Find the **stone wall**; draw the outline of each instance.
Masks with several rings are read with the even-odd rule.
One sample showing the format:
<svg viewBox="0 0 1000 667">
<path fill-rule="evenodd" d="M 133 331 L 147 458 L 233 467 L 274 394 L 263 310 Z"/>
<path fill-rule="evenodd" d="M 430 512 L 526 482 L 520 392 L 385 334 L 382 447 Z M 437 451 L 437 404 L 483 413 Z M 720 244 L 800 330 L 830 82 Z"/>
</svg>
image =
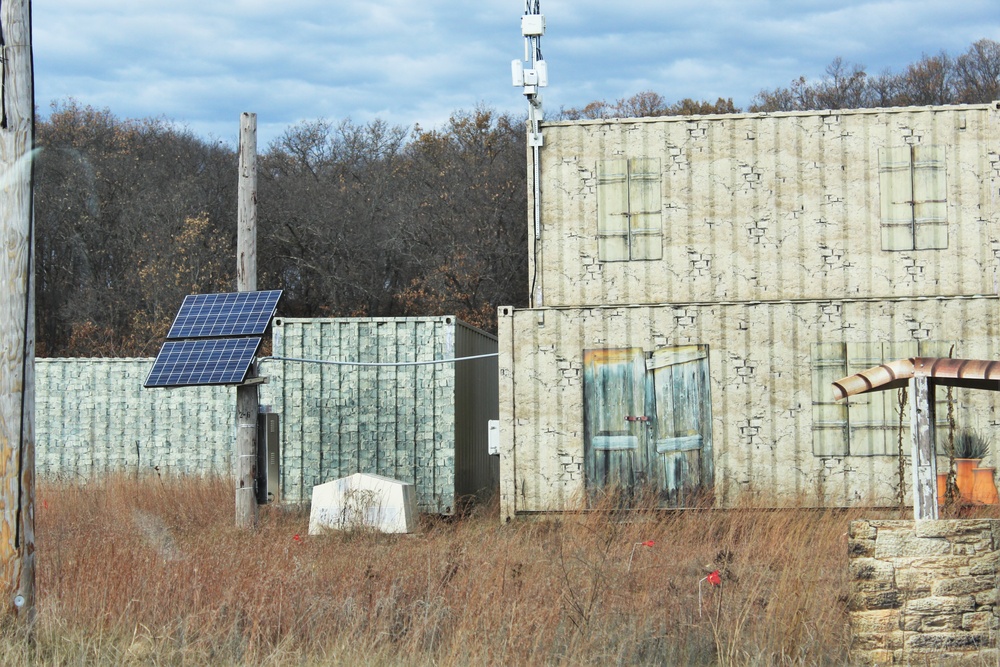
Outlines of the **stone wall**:
<svg viewBox="0 0 1000 667">
<path fill-rule="evenodd" d="M 1000 657 L 997 652 L 998 613 L 997 604 L 997 566 L 1000 561 L 1000 520 L 944 520 L 938 521 L 860 520 L 851 523 L 849 535 L 850 571 L 849 615 L 852 634 L 851 664 L 885 665 L 896 664 L 926 664 L 968 665 L 995 664 Z"/>
</svg>

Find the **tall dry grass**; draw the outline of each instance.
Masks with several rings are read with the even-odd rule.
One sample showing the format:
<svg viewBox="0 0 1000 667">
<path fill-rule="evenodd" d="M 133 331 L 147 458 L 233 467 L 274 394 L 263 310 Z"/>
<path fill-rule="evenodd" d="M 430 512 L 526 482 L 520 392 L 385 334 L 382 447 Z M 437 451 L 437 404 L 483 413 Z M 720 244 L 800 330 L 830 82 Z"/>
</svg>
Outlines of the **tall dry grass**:
<svg viewBox="0 0 1000 667">
<path fill-rule="evenodd" d="M 262 508 L 259 531 L 247 532 L 235 528 L 232 484 L 220 479 L 133 479 L 121 477 L 86 484 L 40 483 L 37 493 L 38 615 L 30 640 L 22 627 L 3 627 L 0 664 L 307 665 L 332 664 L 384 665 L 547 664 L 838 665 L 847 663 L 846 588 L 848 522 L 872 512 L 776 510 L 605 511 L 541 517 L 500 527 L 496 513 L 480 509 L 460 520 L 425 519 L 418 534 L 403 537 L 361 532 L 307 536 L 308 512 L 276 506 Z M 699 581 L 715 568 L 721 570 L 721 586 L 702 581 L 699 605 Z"/>
</svg>

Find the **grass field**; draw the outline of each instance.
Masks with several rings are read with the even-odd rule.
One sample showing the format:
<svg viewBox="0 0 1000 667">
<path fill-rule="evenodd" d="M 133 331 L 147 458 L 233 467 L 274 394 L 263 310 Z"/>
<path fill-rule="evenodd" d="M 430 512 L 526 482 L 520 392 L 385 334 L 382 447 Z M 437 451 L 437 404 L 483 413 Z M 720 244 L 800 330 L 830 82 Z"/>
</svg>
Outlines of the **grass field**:
<svg viewBox="0 0 1000 667">
<path fill-rule="evenodd" d="M 0 664 L 325 665 L 520 665 L 543 664 L 588 665 L 843 665 L 848 661 L 846 530 L 851 519 L 876 516 L 869 510 L 757 510 L 753 509 L 574 513 L 500 525 L 496 513 L 482 507 L 463 519 L 424 519 L 417 535 L 393 536 L 361 531 L 307 536 L 308 511 L 271 506 L 263 508 L 258 531 L 235 529 L 232 485 L 223 479 L 119 478 L 79 485 L 41 483 L 37 491 L 37 620 L 30 638 L 21 626 L 4 626 Z M 703 578 L 718 568 L 722 584 L 715 586 Z"/>
</svg>

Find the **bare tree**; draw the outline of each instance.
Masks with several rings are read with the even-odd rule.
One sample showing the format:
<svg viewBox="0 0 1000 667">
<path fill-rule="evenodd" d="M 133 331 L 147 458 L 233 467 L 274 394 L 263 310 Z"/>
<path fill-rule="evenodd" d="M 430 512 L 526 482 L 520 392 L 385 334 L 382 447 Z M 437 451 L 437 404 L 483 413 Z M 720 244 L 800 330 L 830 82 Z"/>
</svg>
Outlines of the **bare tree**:
<svg viewBox="0 0 1000 667">
<path fill-rule="evenodd" d="M 968 103 L 986 103 L 1000 99 L 1000 43 L 989 39 L 981 39 L 971 45 L 968 51 L 957 58 L 955 65 L 958 93 L 962 101 Z"/>
</svg>

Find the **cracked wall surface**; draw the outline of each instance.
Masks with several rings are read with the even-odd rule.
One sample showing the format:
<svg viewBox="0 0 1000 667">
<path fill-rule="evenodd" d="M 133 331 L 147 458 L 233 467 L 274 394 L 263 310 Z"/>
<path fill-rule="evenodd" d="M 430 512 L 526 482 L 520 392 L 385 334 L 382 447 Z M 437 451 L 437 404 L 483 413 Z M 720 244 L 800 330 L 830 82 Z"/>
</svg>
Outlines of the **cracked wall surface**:
<svg viewBox="0 0 1000 667">
<path fill-rule="evenodd" d="M 892 345 L 892 349 L 945 350 L 954 342 L 956 357 L 999 359 L 998 327 L 1000 299 L 1000 104 L 545 123 L 540 173 L 540 239 L 531 239 L 529 257 L 534 309 L 500 308 L 502 513 L 557 510 L 582 502 L 586 476 L 565 474 L 565 463 L 584 459 L 584 388 L 561 375 L 581 362 L 583 349 L 640 348 L 648 354 L 659 347 L 708 345 L 716 501 L 725 505 L 748 493 L 780 504 L 833 505 L 892 502 L 898 482 L 895 457 L 872 449 L 838 455 L 815 443 L 817 413 L 811 351 L 817 345 Z M 614 261 L 629 256 L 601 256 L 598 232 L 601 161 L 613 158 L 649 158 L 659 162 L 662 259 Z M 893 173 L 898 156 L 909 156 L 905 170 L 926 168 L 915 156 L 932 155 L 945 218 L 926 241 L 911 223 L 912 249 L 883 249 L 898 246 Z M 962 418 L 976 428 L 1000 428 L 996 392 L 962 393 Z M 946 238 L 946 247 L 926 248 Z M 919 205 L 901 198 L 914 212 Z"/>
<path fill-rule="evenodd" d="M 982 297 L 943 300 L 901 299 L 890 302 L 863 300 L 751 303 L 711 303 L 674 305 L 500 310 L 501 493 L 505 517 L 520 512 L 559 510 L 578 506 L 587 490 L 578 463 L 584 459 L 584 394 L 579 373 L 585 349 L 640 347 L 648 352 L 661 347 L 704 344 L 708 346 L 716 499 L 723 506 L 749 496 L 771 503 L 816 506 L 840 506 L 865 503 L 894 504 L 898 481 L 896 456 L 825 456 L 814 453 L 812 347 L 816 342 L 957 341 L 956 355 L 972 358 L 1000 358 L 999 299 Z M 960 390 L 956 399 L 961 422 L 985 429 L 1000 430 L 1000 392 Z M 990 466 L 1000 460 L 996 452 L 990 452 Z"/>
<path fill-rule="evenodd" d="M 541 239 L 529 260 L 535 293 L 546 306 L 815 298 L 997 294 L 1000 289 L 1000 219 L 995 203 L 1000 187 L 1000 114 L 993 104 L 961 106 L 717 116 L 709 118 L 628 119 L 545 124 L 541 161 Z M 910 146 L 945 146 L 947 249 L 936 250 L 883 251 L 879 150 Z M 612 157 L 647 157 L 660 159 L 663 259 L 644 261 L 600 261 L 597 240 L 598 201 L 597 164 Z"/>
</svg>

